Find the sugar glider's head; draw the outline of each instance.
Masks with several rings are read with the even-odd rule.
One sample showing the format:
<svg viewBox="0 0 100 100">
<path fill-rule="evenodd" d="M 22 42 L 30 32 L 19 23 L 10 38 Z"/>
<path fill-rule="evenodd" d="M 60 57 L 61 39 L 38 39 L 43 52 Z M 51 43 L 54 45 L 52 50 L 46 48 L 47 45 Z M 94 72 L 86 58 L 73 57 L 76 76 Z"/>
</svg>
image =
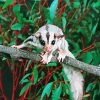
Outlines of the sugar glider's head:
<svg viewBox="0 0 100 100">
<path fill-rule="evenodd" d="M 37 32 L 36 35 L 37 39 L 38 38 L 40 43 L 43 48 L 43 50 L 49 53 L 53 50 L 57 49 L 57 44 L 58 46 L 57 42 L 58 42 L 60 38 L 64 37 L 64 35 L 57 36 L 55 32 L 52 32 L 52 29 L 51 32 L 46 31 L 48 30 L 44 30 L 41 32 Z"/>
</svg>

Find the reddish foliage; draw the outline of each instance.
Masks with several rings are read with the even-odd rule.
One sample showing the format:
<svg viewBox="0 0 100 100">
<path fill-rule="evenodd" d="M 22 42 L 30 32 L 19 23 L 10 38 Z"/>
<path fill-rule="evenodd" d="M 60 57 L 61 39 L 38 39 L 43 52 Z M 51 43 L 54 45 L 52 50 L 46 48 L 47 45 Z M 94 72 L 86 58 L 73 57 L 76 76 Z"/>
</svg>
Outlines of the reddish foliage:
<svg viewBox="0 0 100 100">
<path fill-rule="evenodd" d="M 15 36 L 18 36 L 19 35 L 19 31 L 17 30 L 14 31 Z"/>
</svg>

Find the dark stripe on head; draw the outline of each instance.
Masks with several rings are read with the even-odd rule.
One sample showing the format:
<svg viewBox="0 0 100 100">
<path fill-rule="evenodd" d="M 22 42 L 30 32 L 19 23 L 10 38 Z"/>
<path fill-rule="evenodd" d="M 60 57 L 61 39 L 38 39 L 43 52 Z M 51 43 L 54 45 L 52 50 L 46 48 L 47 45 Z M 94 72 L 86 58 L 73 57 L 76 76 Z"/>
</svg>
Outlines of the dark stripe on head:
<svg viewBox="0 0 100 100">
<path fill-rule="evenodd" d="M 48 32 L 49 27 L 46 23 L 46 29 Z"/>
<path fill-rule="evenodd" d="M 54 36 L 54 40 L 56 38 L 60 39 L 58 38 L 62 38 L 66 36 L 64 35 L 58 35 L 57 37 L 55 33 Z"/>
<path fill-rule="evenodd" d="M 50 35 L 48 30 L 49 28 L 49 27 L 46 23 L 46 27 L 47 35 L 46 33 L 47 43 L 49 43 L 49 39 Z"/>
<path fill-rule="evenodd" d="M 46 35 L 47 39 L 47 43 L 49 43 L 49 38 L 50 36 L 48 31 Z"/>
<path fill-rule="evenodd" d="M 45 42 L 46 41 L 42 40 L 41 35 L 39 37 L 39 41 L 42 46 L 45 46 Z"/>
<path fill-rule="evenodd" d="M 33 42 L 33 38 L 28 38 L 30 39 L 27 39 L 23 42 L 25 43 L 29 42 Z"/>
<path fill-rule="evenodd" d="M 41 35 L 40 33 L 39 40 L 41 40 Z"/>
</svg>

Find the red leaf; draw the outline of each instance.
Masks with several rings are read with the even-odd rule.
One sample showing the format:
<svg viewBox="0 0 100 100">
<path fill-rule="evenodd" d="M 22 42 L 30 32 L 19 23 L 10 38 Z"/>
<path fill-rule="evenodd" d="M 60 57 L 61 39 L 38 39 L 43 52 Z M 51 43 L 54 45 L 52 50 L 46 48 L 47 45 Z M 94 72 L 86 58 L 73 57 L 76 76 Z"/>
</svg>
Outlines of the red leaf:
<svg viewBox="0 0 100 100">
<path fill-rule="evenodd" d="M 17 37 L 19 35 L 19 31 L 17 30 L 15 30 L 14 33 Z"/>
</svg>

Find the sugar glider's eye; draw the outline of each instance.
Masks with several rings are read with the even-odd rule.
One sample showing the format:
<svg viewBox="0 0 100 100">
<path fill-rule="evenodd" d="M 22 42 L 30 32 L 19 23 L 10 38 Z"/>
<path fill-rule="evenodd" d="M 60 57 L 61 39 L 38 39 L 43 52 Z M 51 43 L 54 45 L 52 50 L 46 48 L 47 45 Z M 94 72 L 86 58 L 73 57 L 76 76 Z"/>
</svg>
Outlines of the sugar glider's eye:
<svg viewBox="0 0 100 100">
<path fill-rule="evenodd" d="M 55 40 L 54 39 L 51 43 L 53 46 L 55 44 Z"/>
<path fill-rule="evenodd" d="M 44 40 L 40 40 L 41 45 L 45 46 L 43 45 L 45 45 L 45 41 Z"/>
</svg>

